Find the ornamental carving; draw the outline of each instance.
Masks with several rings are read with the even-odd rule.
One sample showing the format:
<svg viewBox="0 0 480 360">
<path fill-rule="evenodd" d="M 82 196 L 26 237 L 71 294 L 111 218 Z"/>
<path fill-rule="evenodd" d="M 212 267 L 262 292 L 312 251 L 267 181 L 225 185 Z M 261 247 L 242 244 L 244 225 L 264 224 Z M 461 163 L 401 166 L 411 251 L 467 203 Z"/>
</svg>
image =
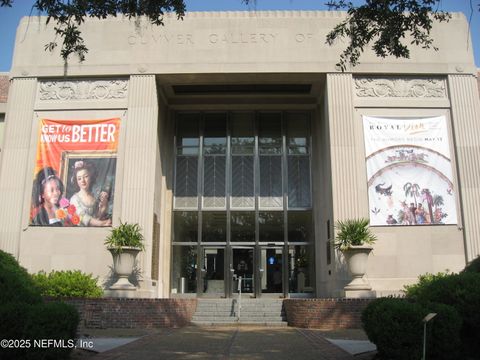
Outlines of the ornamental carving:
<svg viewBox="0 0 480 360">
<path fill-rule="evenodd" d="M 126 99 L 128 88 L 128 80 L 100 80 L 96 81 L 48 81 L 40 82 L 39 89 L 39 99 L 42 101 L 67 101 L 90 100 L 115 100 Z"/>
<path fill-rule="evenodd" d="M 357 97 L 366 98 L 447 98 L 446 83 L 444 79 L 421 79 L 391 78 L 355 78 L 355 92 Z"/>
</svg>

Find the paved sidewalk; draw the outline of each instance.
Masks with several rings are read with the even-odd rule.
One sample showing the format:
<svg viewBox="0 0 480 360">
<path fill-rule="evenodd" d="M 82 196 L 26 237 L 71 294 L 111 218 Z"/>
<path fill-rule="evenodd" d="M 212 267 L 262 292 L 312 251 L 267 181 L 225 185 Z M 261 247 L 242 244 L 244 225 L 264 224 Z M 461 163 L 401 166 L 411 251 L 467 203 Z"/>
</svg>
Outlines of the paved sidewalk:
<svg viewBox="0 0 480 360">
<path fill-rule="evenodd" d="M 93 360 L 113 360 L 186 359 L 231 359 L 235 360 L 246 359 L 251 360 L 270 359 L 281 360 L 285 359 L 320 360 L 353 360 L 357 358 L 326 340 L 323 333 L 317 330 L 289 328 L 266 328 L 245 326 L 233 327 L 202 327 L 190 326 L 185 328 L 175 329 L 160 329 L 135 341 L 111 350 L 88 357 Z"/>
</svg>

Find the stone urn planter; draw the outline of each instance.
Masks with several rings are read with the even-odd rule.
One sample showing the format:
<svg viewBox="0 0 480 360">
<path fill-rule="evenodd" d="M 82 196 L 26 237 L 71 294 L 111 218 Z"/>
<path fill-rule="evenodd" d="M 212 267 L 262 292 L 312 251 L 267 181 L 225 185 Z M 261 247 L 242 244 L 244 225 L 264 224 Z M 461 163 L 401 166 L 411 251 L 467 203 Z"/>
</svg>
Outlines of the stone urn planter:
<svg viewBox="0 0 480 360">
<path fill-rule="evenodd" d="M 349 271 L 353 278 L 353 279 L 349 284 L 344 287 L 345 290 L 371 290 L 371 287 L 367 280 L 364 277 L 367 267 L 368 257 L 373 248 L 367 245 L 359 245 L 357 246 L 352 246 L 347 250 L 342 251 L 346 261 Z"/>
<path fill-rule="evenodd" d="M 366 272 L 368 257 L 373 248 L 369 245 L 375 244 L 376 236 L 369 230 L 369 220 L 361 218 L 359 219 L 352 219 L 336 222 L 337 235 L 336 236 L 335 247 L 342 252 L 345 258 L 349 271 L 353 278 L 351 282 L 344 287 L 346 297 L 369 297 L 373 296 L 370 292 L 372 288 L 364 276 Z"/>
<path fill-rule="evenodd" d="M 118 280 L 109 288 L 112 290 L 136 290 L 136 288 L 128 279 L 132 273 L 135 265 L 136 256 L 141 250 L 140 248 L 130 247 L 122 247 L 122 251 L 118 252 L 116 248 L 108 248 L 112 255 L 113 259 L 113 268 L 115 273 L 118 277 Z"/>
<path fill-rule="evenodd" d="M 112 228 L 110 235 L 106 238 L 105 243 L 113 258 L 114 267 L 114 271 L 119 277 L 118 281 L 109 288 L 112 290 L 136 290 L 135 286 L 129 282 L 128 278 L 132 273 L 134 269 L 136 256 L 140 251 L 144 250 L 143 240 L 144 240 L 139 224 L 130 224 L 120 222 L 120 226 Z"/>
</svg>

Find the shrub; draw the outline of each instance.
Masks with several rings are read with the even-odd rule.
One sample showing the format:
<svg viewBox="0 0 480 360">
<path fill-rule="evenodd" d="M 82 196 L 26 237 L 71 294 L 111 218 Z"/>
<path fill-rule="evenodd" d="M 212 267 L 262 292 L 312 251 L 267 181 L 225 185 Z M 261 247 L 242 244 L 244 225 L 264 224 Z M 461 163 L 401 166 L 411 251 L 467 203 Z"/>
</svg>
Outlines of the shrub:
<svg viewBox="0 0 480 360">
<path fill-rule="evenodd" d="M 93 278 L 92 274 L 86 274 L 78 270 L 74 271 L 53 271 L 47 274 L 44 271 L 32 276 L 36 285 L 40 289 L 42 296 L 61 297 L 100 297 L 103 295 L 103 291 L 97 284 L 97 278 Z"/>
<path fill-rule="evenodd" d="M 425 286 L 429 284 L 438 279 L 444 278 L 450 275 L 447 270 L 447 272 L 439 272 L 436 274 L 427 273 L 419 276 L 417 283 L 410 285 L 404 286 L 406 296 L 412 299 L 415 299 Z"/>
<path fill-rule="evenodd" d="M 444 360 L 464 359 L 461 350 L 462 346 L 461 343 L 460 334 L 462 326 L 462 319 L 457 310 L 453 307 L 448 305 L 433 303 L 424 305 L 425 310 L 424 315 L 432 312 L 437 314 L 435 318 L 430 321 L 427 326 L 427 359 Z"/>
<path fill-rule="evenodd" d="M 12 256 L 0 250 L 0 339 L 5 339 L 30 341 L 30 348 L 18 348 L 0 349 L 0 358 L 16 360 L 45 359 L 60 359 L 67 358 L 72 348 L 61 348 L 50 346 L 43 349 L 34 347 L 33 340 L 38 339 L 52 339 L 70 341 L 75 340 L 75 334 L 79 319 L 77 311 L 73 306 L 61 303 L 52 303 L 44 304 L 39 291 L 27 271 L 21 267 Z"/>
<path fill-rule="evenodd" d="M 29 349 L 28 355 L 27 359 L 68 359 L 70 353 L 73 349 L 76 334 L 76 330 L 79 323 L 79 315 L 75 308 L 71 305 L 60 302 L 53 302 L 33 306 L 30 309 L 30 314 L 26 328 L 26 337 L 33 340 L 37 339 L 48 339 L 63 340 L 62 346 L 58 347 L 54 346 L 50 346 L 44 349 L 40 348 Z"/>
<path fill-rule="evenodd" d="M 77 328 L 79 321 L 79 317 L 76 310 L 73 306 L 59 302 L 54 302 L 50 303 L 29 304 L 21 303 L 9 303 L 0 308 L 0 337 L 3 339 L 13 339 L 29 341 L 29 347 L 19 347 L 0 350 L 2 359 L 7 359 L 18 360 L 23 359 L 27 360 L 46 359 L 67 359 L 74 343 Z M 43 339 L 63 340 L 63 347 L 53 346 L 49 346 L 45 348 L 35 347 L 34 341 Z"/>
<path fill-rule="evenodd" d="M 0 250 L 0 304 L 4 304 L 10 302 L 17 302 L 33 304 L 42 302 L 42 300 L 39 292 L 36 288 L 30 276 L 24 268 L 20 266 L 13 256 Z"/>
<path fill-rule="evenodd" d="M 456 309 L 462 318 L 463 322 L 461 333 L 461 337 L 463 345 L 469 355 L 474 355 L 480 353 L 480 344 L 478 340 L 478 334 L 480 334 L 480 274 L 473 272 L 465 272 L 460 274 L 454 274 L 440 278 L 435 279 L 419 288 L 415 295 L 415 299 L 422 303 L 436 302 L 452 306 Z"/>
<path fill-rule="evenodd" d="M 422 350 L 422 321 L 424 310 L 420 305 L 398 298 L 380 298 L 370 303 L 362 314 L 362 321 L 364 329 L 368 337 L 377 347 L 379 357 L 394 360 L 408 360 L 419 358 Z"/>
<path fill-rule="evenodd" d="M 429 358 L 439 360 L 452 360 L 461 358 L 459 352 L 461 342 L 459 335 L 462 321 L 458 313 L 453 307 L 441 304 L 431 304 L 425 305 L 398 298 L 380 298 L 369 304 L 362 314 L 362 323 L 370 341 L 376 344 L 380 358 L 395 360 L 407 360 L 420 358 L 422 352 L 423 338 L 423 324 L 422 320 L 429 312 L 436 312 L 437 315 L 428 326 L 428 333 L 427 350 Z"/>
<path fill-rule="evenodd" d="M 480 273 L 480 256 L 473 260 L 469 263 L 467 265 L 462 272 L 467 272 Z"/>
</svg>

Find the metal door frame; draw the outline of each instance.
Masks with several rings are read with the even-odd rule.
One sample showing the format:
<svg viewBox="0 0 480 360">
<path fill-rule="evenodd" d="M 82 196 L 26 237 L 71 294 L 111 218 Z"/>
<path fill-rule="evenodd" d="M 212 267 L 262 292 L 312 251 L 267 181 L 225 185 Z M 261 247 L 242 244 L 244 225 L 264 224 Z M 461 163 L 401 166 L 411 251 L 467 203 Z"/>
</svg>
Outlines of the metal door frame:
<svg viewBox="0 0 480 360">
<path fill-rule="evenodd" d="M 227 246 L 217 245 L 198 245 L 197 258 L 197 297 L 218 297 L 217 294 L 221 298 L 225 298 L 227 295 L 227 288 L 226 283 L 228 278 L 226 268 L 227 270 L 228 257 L 228 253 Z M 206 274 L 204 268 L 204 249 L 220 249 L 224 250 L 224 261 L 223 265 L 224 283 L 224 293 L 212 294 L 214 296 L 209 296 L 205 294 L 204 289 L 204 278 Z"/>
<path fill-rule="evenodd" d="M 285 252 L 289 250 L 287 245 L 258 245 L 258 264 L 261 264 L 261 254 L 262 250 L 276 249 L 280 249 L 282 252 L 282 267 L 281 265 L 282 273 L 282 291 L 280 292 L 262 293 L 261 282 L 259 288 L 259 293 L 258 297 L 265 296 L 277 296 L 277 295 L 281 297 L 286 298 L 289 290 L 288 281 L 288 257 Z M 266 274 L 265 269 L 257 269 L 262 273 L 262 276 Z"/>
<path fill-rule="evenodd" d="M 238 296 L 235 292 L 233 274 L 234 276 L 233 260 L 233 256 L 234 250 L 238 249 L 253 250 L 253 267 L 252 271 L 253 281 L 253 291 L 250 293 L 245 293 L 252 297 L 258 297 L 257 292 L 258 287 L 259 289 L 259 271 L 257 255 L 258 252 L 255 245 L 229 245 L 228 248 L 228 262 L 226 268 L 228 279 L 227 284 L 228 282 L 228 288 L 227 297 L 232 298 Z"/>
</svg>

